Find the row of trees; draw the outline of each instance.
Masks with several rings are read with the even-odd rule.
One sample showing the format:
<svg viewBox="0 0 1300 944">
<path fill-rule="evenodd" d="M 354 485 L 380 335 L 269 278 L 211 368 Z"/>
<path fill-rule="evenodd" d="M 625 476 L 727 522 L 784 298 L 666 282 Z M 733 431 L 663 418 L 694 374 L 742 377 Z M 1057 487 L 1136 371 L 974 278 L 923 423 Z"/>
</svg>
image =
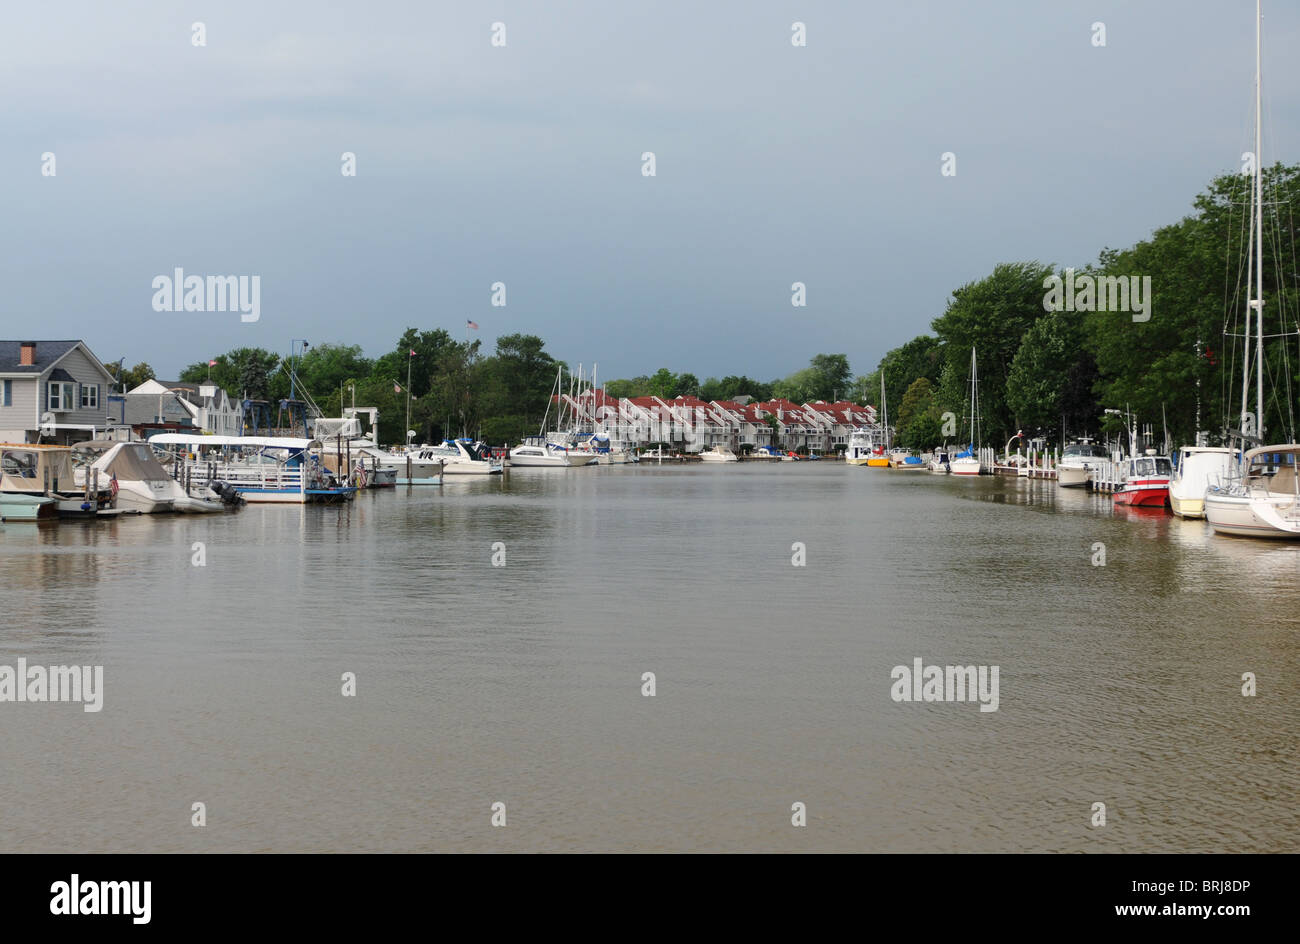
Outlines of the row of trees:
<svg viewBox="0 0 1300 944">
<path fill-rule="evenodd" d="M 1220 176 L 1194 202 L 1194 213 L 1125 250 L 1103 249 L 1096 264 L 1078 270 L 1074 278 L 1151 276 L 1148 311 L 1046 311 L 1051 276 L 1067 280 L 1068 274 L 1036 261 L 1001 264 L 989 276 L 954 290 L 944 313 L 932 321 L 931 332 L 886 353 L 876 371 L 864 378 L 863 396 L 878 407 L 881 376 L 900 443 L 926 448 L 947 439 L 964 441 L 969 436 L 970 358 L 972 346 L 978 353 L 980 423 L 984 442 L 999 445 L 1019 430 L 1052 436 L 1121 432 L 1124 421 L 1103 409 L 1130 409 L 1159 434 L 1165 425 L 1173 442 L 1192 442 L 1198 429 L 1215 433 L 1240 426 L 1243 316 L 1249 294 L 1245 259 L 1249 231 L 1249 176 Z M 1295 438 L 1294 390 L 1300 381 L 1300 353 L 1296 331 L 1296 228 L 1291 209 L 1300 186 L 1300 167 L 1278 165 L 1265 171 L 1265 387 L 1268 392 L 1263 429 L 1274 440 Z M 958 419 L 955 435 L 944 436 L 942 416 L 949 411 Z"/>
<path fill-rule="evenodd" d="M 479 341 L 459 342 L 443 329 L 426 330 L 408 329 L 391 351 L 376 358 L 365 357 L 360 346 L 326 343 L 308 347 L 289 364 L 288 358 L 260 348 L 240 348 L 216 357 L 214 363 L 198 362 L 183 369 L 180 379 L 191 384 L 210 380 L 237 396 L 272 401 L 290 397 L 292 366 L 294 394 L 308 391 L 325 414 L 340 415 L 343 408 L 354 405 L 379 409 L 381 442 L 404 442 L 409 377 L 411 426 L 418 441 L 472 432 L 491 442 L 513 441 L 539 430 L 559 364 L 544 348 L 542 338 L 518 333 L 498 338 L 494 354 L 482 357 Z"/>
</svg>

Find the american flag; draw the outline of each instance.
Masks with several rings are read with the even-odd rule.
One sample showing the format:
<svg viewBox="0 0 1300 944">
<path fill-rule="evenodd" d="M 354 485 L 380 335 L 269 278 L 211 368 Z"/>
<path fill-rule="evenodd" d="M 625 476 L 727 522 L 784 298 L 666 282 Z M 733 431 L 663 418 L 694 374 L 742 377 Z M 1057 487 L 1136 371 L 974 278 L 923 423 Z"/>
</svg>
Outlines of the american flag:
<svg viewBox="0 0 1300 944">
<path fill-rule="evenodd" d="M 467 327 L 473 330 L 479 330 L 479 325 L 471 320 L 467 320 Z"/>
<path fill-rule="evenodd" d="M 401 385 L 395 382 L 394 385 L 394 393 L 401 393 L 402 389 Z"/>
<path fill-rule="evenodd" d="M 417 356 L 415 350 L 411 349 L 409 352 L 409 357 L 413 357 Z"/>
<path fill-rule="evenodd" d="M 119 489 L 119 484 L 114 473 L 110 480 L 109 485 L 112 498 L 116 499 Z"/>
<path fill-rule="evenodd" d="M 217 365 L 217 361 L 214 359 L 208 362 L 209 367 Z"/>
</svg>

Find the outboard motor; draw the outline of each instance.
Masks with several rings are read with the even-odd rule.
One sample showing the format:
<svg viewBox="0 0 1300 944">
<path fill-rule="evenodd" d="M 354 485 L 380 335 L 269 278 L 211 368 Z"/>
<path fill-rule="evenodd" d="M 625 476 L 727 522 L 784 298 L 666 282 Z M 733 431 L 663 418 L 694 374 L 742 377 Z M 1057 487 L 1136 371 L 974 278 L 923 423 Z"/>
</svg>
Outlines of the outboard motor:
<svg viewBox="0 0 1300 944">
<path fill-rule="evenodd" d="M 240 504 L 244 501 L 238 490 L 229 484 L 220 480 L 211 482 L 209 487 L 220 499 L 224 504 L 231 505 L 236 505 Z"/>
</svg>

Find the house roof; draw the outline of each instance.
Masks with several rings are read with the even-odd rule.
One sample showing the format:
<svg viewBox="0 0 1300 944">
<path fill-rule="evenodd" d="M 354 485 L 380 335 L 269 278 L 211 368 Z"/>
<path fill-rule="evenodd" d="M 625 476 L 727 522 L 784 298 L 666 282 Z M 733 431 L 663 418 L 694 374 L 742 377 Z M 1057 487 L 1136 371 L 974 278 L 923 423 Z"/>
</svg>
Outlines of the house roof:
<svg viewBox="0 0 1300 944">
<path fill-rule="evenodd" d="M 20 365 L 22 341 L 14 341 L 0 340 L 0 372 L 9 373 L 28 373 L 39 375 L 81 342 L 77 340 L 62 340 L 56 341 L 40 340 L 36 341 L 35 361 L 33 365 Z"/>
</svg>

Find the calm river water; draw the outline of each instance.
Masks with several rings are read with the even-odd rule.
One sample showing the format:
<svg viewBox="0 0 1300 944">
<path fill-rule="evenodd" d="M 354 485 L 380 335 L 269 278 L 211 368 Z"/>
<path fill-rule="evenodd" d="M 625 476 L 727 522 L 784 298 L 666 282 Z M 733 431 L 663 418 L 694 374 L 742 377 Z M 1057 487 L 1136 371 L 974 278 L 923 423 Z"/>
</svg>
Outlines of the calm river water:
<svg viewBox="0 0 1300 944">
<path fill-rule="evenodd" d="M 1111 507 L 1107 499 L 1016 478 L 962 480 L 825 463 L 514 470 L 508 478 L 366 493 L 345 507 L 246 507 L 233 514 L 0 527 L 0 663 L 103 665 L 104 709 L 89 714 L 76 704 L 0 703 L 0 851 L 1142 851 L 1300 851 L 1296 722 L 1300 715 L 1300 547 L 1214 537 L 1204 524 Z M 894 702 L 891 669 L 923 664 L 999 666 L 999 710 L 982 713 L 977 702 Z M 806 804 L 807 827 L 792 827 L 792 804 Z M 191 825 L 193 803 L 206 804 L 207 826 Z M 490 823 L 496 802 L 506 804 L 506 828 Z M 1245 672 L 1256 674 L 1257 696 L 1242 696 Z M 1106 804 L 1106 825 L 1092 826 L 1093 803 Z M 356 675 L 355 697 L 341 694 L 346 672 Z M 205 545 L 206 566 L 193 566 L 195 541 Z M 494 542 L 504 543 L 505 566 L 493 566 Z M 642 695 L 646 672 L 654 673 L 655 696 Z"/>
</svg>

